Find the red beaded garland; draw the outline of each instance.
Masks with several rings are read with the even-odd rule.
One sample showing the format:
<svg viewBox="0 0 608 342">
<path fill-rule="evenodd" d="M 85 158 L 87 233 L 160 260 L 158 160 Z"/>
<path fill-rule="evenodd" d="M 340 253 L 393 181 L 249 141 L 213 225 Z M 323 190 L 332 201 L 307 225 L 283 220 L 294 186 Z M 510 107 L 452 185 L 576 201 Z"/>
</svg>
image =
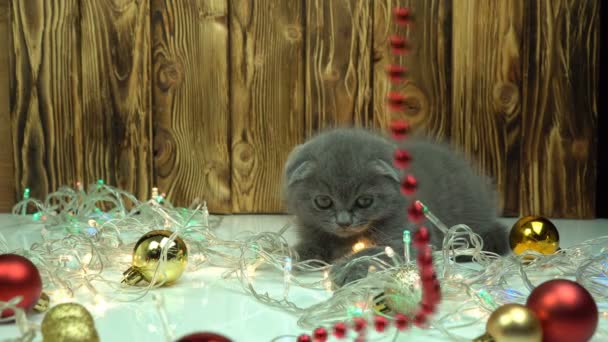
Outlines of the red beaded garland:
<svg viewBox="0 0 608 342">
<path fill-rule="evenodd" d="M 323 327 L 318 327 L 318 328 L 314 330 L 313 334 L 314 340 L 316 342 L 324 342 L 326 341 L 328 337 L 328 333 L 326 329 Z"/>
<path fill-rule="evenodd" d="M 411 195 L 416 192 L 417 188 L 417 182 L 416 178 L 412 175 L 407 174 L 409 175 L 406 175 L 402 182 L 401 186 L 401 190 L 404 195 Z"/>
<path fill-rule="evenodd" d="M 382 316 L 375 316 L 374 321 L 375 330 L 379 332 L 383 332 L 386 328 L 388 324 L 388 319 Z"/>
<path fill-rule="evenodd" d="M 414 234 L 413 245 L 418 251 L 417 259 L 422 285 L 422 298 L 413 319 L 400 313 L 396 314 L 394 318 L 395 326 L 400 331 L 407 329 L 412 321 L 417 327 L 423 327 L 427 322 L 427 316 L 435 312 L 437 305 L 440 301 L 441 297 L 440 285 L 432 265 L 432 252 L 429 246 L 430 240 L 429 230 L 422 226 Z M 390 125 L 392 136 L 395 140 L 405 139 L 410 130 L 410 124 L 403 120 L 393 120 Z M 413 158 L 408 150 L 397 148 L 394 153 L 394 166 L 399 169 L 405 169 L 409 167 Z M 390 110 L 399 111 L 405 109 L 406 101 L 406 96 L 398 92 L 389 92 L 387 96 L 387 103 Z M 393 54 L 406 54 L 410 48 L 408 41 L 403 37 L 393 35 L 389 39 Z M 409 220 L 415 223 L 420 223 L 424 218 L 424 207 L 420 202 L 414 201 L 407 210 Z M 404 81 L 407 70 L 404 66 L 390 64 L 386 70 L 390 80 L 395 83 Z M 401 190 L 404 195 L 412 195 L 417 189 L 418 184 L 415 176 L 407 174 L 403 179 L 401 185 Z M 411 24 L 411 11 L 407 8 L 396 7 L 393 12 L 395 22 L 400 25 Z M 358 335 L 354 341 L 364 341 L 367 322 L 363 317 L 357 317 L 352 320 L 353 329 Z M 375 316 L 373 321 L 375 330 L 382 333 L 388 326 L 389 320 L 382 316 Z M 347 325 L 340 321 L 333 326 L 333 335 L 340 339 L 346 337 Z M 313 334 L 315 341 L 323 342 L 327 340 L 327 330 L 321 327 L 316 329 Z M 311 342 L 311 336 L 303 334 L 298 337 L 298 342 Z"/>
<path fill-rule="evenodd" d="M 341 339 L 345 337 L 347 328 L 345 323 L 341 322 L 339 322 L 335 324 L 333 328 L 333 334 L 336 338 Z"/>
</svg>

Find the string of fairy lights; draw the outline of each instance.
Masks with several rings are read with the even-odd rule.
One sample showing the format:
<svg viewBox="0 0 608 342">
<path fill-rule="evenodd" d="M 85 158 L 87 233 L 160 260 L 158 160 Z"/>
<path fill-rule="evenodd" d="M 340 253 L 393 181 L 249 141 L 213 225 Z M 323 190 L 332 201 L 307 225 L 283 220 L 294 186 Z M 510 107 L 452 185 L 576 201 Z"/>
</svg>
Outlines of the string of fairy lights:
<svg viewBox="0 0 608 342">
<path fill-rule="evenodd" d="M 327 272 L 330 265 L 318 260 L 300 261 L 284 236 L 290 225 L 276 232 L 244 232 L 232 240 L 218 238 L 215 232 L 222 220 L 209 214 L 204 204 L 196 204 L 190 208 L 175 208 L 166 200 L 151 199 L 140 203 L 129 193 L 105 184 L 94 184 L 87 192 L 77 189 L 63 188 L 49 195 L 44 202 L 26 197 L 13 208 L 15 214 L 40 225 L 42 242 L 33 244 L 30 248 L 11 250 L 1 234 L 0 253 L 14 253 L 30 258 L 40 272 L 45 290 L 53 304 L 73 300 L 77 292 L 89 294 L 93 306 L 116 302 L 138 301 L 165 284 L 154 279 L 145 286 L 130 286 L 122 283 L 122 272 L 131 266 L 133 242 L 156 226 L 172 232 L 166 242 L 167 247 L 179 236 L 185 241 L 189 255 L 185 272 L 203 272 L 207 266 L 225 268 L 224 279 L 241 283 L 244 292 L 260 302 L 297 315 L 299 325 L 306 329 L 333 324 L 350 318 L 374 314 L 394 318 L 394 313 L 411 310 L 420 299 L 420 278 L 408 258 L 411 240 L 406 232 L 404 240 L 405 256 L 398 256 L 389 248 L 379 255 L 355 259 L 351 263 L 370 262 L 375 266 L 374 274 L 333 291 L 328 283 Z M 444 301 L 462 303 L 457 307 L 440 309 L 441 315 L 430 319 L 430 328 L 452 338 L 463 338 L 452 334 L 453 329 L 478 323 L 501 304 L 522 302 L 540 279 L 562 277 L 575 279 L 593 295 L 604 318 L 608 309 L 608 236 L 597 238 L 547 255 L 532 251 L 503 258 L 483 250 L 482 240 L 466 224 L 448 228 L 424 205 L 425 216 L 445 233 L 444 248 L 433 253 Z M 295 287 L 332 293 L 327 299 L 306 307 L 299 306 L 289 298 Z M 276 273 L 283 275 L 284 291 L 280 294 L 271 294 L 261 291 L 256 284 L 256 277 Z M 168 261 L 160 256 L 156 268 L 156 275 L 162 274 Z M 37 328 L 33 322 L 21 323 L 24 336 Z M 469 264 L 455 263 L 455 258 L 462 255 L 472 256 L 473 262 Z M 21 216 L 25 208 L 36 208 L 36 215 Z M 132 209 L 127 208 L 125 198 L 133 203 Z M 115 207 L 102 211 L 99 207 L 111 205 Z M 310 281 L 310 274 L 318 275 L 318 280 Z M 3 306 L 15 308 L 14 303 Z M 386 255 L 392 262 L 387 264 Z"/>
</svg>

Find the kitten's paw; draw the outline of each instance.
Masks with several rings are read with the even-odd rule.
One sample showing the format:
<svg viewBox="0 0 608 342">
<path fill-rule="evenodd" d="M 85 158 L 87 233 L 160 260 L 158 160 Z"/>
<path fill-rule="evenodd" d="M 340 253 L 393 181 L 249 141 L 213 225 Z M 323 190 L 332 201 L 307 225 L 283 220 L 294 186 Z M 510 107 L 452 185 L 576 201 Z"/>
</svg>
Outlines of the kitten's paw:
<svg viewBox="0 0 608 342">
<path fill-rule="evenodd" d="M 369 265 L 366 263 L 360 263 L 346 267 L 346 261 L 332 266 L 330 270 L 329 277 L 332 282 L 334 288 L 339 288 L 347 284 L 363 278 L 367 276 L 369 268 Z"/>
</svg>

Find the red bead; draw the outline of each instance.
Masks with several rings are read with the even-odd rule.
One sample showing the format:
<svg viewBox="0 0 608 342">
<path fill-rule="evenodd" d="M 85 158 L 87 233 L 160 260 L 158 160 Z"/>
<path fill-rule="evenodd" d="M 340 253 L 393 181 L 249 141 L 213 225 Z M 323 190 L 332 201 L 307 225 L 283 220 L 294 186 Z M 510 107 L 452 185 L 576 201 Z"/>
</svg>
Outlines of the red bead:
<svg viewBox="0 0 608 342">
<path fill-rule="evenodd" d="M 415 223 L 420 223 L 424 218 L 424 211 L 422 205 L 417 201 L 413 203 L 412 203 L 408 209 L 408 216 L 409 220 Z"/>
<path fill-rule="evenodd" d="M 406 25 L 410 23 L 411 21 L 411 12 L 409 8 L 396 7 L 394 10 L 394 14 L 395 22 L 399 25 Z"/>
<path fill-rule="evenodd" d="M 428 248 L 422 248 L 419 252 L 417 256 L 417 261 L 420 267 L 432 267 L 432 261 L 433 261 L 431 248 L 426 247 Z"/>
<path fill-rule="evenodd" d="M 375 330 L 379 332 L 383 332 L 386 328 L 388 324 L 388 321 L 385 317 L 381 316 L 376 316 L 374 319 Z"/>
<path fill-rule="evenodd" d="M 401 55 L 406 54 L 409 50 L 409 45 L 406 39 L 402 37 L 394 35 L 389 38 L 389 39 L 393 54 L 396 54 Z"/>
<path fill-rule="evenodd" d="M 416 248 L 421 249 L 425 247 L 429 244 L 430 240 L 430 235 L 429 231 L 426 227 L 422 226 L 414 233 L 413 242 L 413 243 Z"/>
<path fill-rule="evenodd" d="M 435 306 L 434 304 L 426 303 L 422 303 L 421 307 L 421 311 L 426 315 L 429 315 L 434 313 L 435 311 Z"/>
<path fill-rule="evenodd" d="M 200 332 L 196 333 L 193 333 L 182 337 L 175 342 L 231 342 L 233 341 L 224 336 L 213 333 L 207 332 Z"/>
<path fill-rule="evenodd" d="M 316 342 L 322 342 L 326 341 L 328 337 L 328 333 L 326 329 L 322 327 L 318 327 L 318 328 L 314 330 L 313 334 L 314 340 Z"/>
<path fill-rule="evenodd" d="M 425 267 L 421 269 L 420 270 L 420 275 L 421 279 L 423 282 L 432 281 L 436 279 L 436 274 L 433 268 L 431 267 Z"/>
<path fill-rule="evenodd" d="M 402 314 L 399 314 L 395 315 L 395 324 L 398 330 L 402 331 L 406 329 L 407 329 L 408 325 L 409 325 L 409 321 L 408 317 Z"/>
<path fill-rule="evenodd" d="M 397 92 L 389 92 L 387 96 L 387 100 L 389 109 L 392 111 L 401 111 L 405 109 L 406 101 L 406 96 L 401 93 Z"/>
<path fill-rule="evenodd" d="M 333 333 L 336 338 L 341 339 L 345 337 L 347 328 L 345 323 L 341 322 L 337 322 L 333 327 Z"/>
<path fill-rule="evenodd" d="M 391 64 L 386 67 L 386 71 L 388 75 L 390 81 L 394 83 L 400 83 L 404 81 L 407 72 L 407 68 L 404 67 L 399 65 Z"/>
<path fill-rule="evenodd" d="M 305 334 L 301 334 L 303 335 L 298 336 L 297 341 L 298 342 L 312 342 L 310 335 Z"/>
<path fill-rule="evenodd" d="M 407 168 L 411 164 L 412 158 L 411 154 L 406 150 L 400 149 L 396 149 L 394 155 L 394 164 L 396 168 L 403 169 Z"/>
<path fill-rule="evenodd" d="M 390 127 L 390 129 L 392 133 L 393 138 L 397 140 L 401 140 L 405 138 L 410 131 L 410 125 L 407 121 L 399 119 L 395 119 L 391 122 Z"/>
<path fill-rule="evenodd" d="M 425 315 L 423 311 L 418 311 L 415 316 L 414 319 L 414 324 L 418 327 L 422 327 L 426 324 L 427 320 L 427 316 Z"/>
<path fill-rule="evenodd" d="M 404 195 L 411 195 L 416 192 L 417 186 L 417 182 L 416 178 L 412 175 L 407 175 L 403 180 L 401 186 L 401 190 Z"/>
<path fill-rule="evenodd" d="M 366 327 L 367 323 L 364 318 L 359 317 L 357 317 L 353 319 L 354 326 L 354 330 L 359 333 L 363 331 Z"/>
</svg>

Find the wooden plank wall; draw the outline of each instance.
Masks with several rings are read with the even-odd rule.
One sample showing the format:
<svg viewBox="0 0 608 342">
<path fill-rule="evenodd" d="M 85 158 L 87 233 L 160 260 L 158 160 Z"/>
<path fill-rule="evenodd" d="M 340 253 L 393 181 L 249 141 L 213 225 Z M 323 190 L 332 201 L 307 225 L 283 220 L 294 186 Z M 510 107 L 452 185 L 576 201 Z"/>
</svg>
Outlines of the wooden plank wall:
<svg viewBox="0 0 608 342">
<path fill-rule="evenodd" d="M 494 176 L 506 215 L 541 214 L 556 217 L 588 218 L 595 216 L 599 46 L 599 0 L 579 2 L 568 0 L 511 0 L 488 2 L 472 0 L 283 0 L 158 0 L 117 2 L 113 0 L 0 0 L 0 122 L 0 145 L 13 147 L 0 149 L 0 210 L 8 210 L 26 186 L 37 198 L 66 183 L 93 182 L 99 178 L 146 198 L 155 184 L 177 205 L 188 205 L 197 198 L 206 199 L 213 213 L 274 213 L 282 210 L 278 187 L 282 166 L 291 148 L 319 130 L 343 124 L 386 128 L 393 114 L 387 113 L 384 100 L 390 87 L 384 69 L 392 61 L 386 37 L 395 31 L 408 36 L 414 50 L 398 60 L 410 67 L 409 82 L 398 87 L 408 95 L 407 117 L 416 127 L 441 140 L 450 140 L 476 161 L 477 168 Z M 390 13 L 395 5 L 410 6 L 415 13 L 416 25 L 396 31 Z"/>
</svg>

